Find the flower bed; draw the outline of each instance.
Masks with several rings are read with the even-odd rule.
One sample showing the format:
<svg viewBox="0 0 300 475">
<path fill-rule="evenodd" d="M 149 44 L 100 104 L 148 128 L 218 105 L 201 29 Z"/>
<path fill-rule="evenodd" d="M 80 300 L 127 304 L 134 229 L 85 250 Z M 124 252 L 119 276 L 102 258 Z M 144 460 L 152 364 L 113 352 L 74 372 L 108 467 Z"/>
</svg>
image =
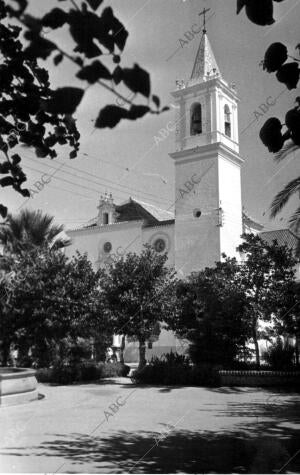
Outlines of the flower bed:
<svg viewBox="0 0 300 475">
<path fill-rule="evenodd" d="M 222 386 L 247 386 L 251 387 L 262 386 L 291 386 L 300 387 L 300 371 L 273 371 L 261 370 L 263 371 L 255 370 L 247 371 L 245 370 L 241 371 L 219 370 L 220 384 Z"/>
</svg>

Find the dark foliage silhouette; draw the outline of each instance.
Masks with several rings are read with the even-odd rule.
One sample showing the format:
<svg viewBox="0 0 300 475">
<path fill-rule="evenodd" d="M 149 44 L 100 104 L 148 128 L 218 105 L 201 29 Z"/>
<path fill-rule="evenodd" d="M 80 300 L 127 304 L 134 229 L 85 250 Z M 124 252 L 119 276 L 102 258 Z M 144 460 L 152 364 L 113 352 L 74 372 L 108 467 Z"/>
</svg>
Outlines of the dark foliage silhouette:
<svg viewBox="0 0 300 475">
<path fill-rule="evenodd" d="M 5 187 L 11 186 L 25 197 L 29 197 L 30 193 L 24 186 L 26 178 L 21 165 L 22 160 L 21 153 L 11 153 L 16 146 L 32 147 L 39 158 L 56 158 L 58 146 L 70 146 L 69 159 L 76 158 L 80 145 L 80 135 L 73 116 L 84 97 L 85 89 L 96 84 L 108 90 L 123 101 L 124 107 L 109 104 L 99 111 L 95 124 L 95 128 L 115 127 L 122 119 L 133 120 L 139 119 L 149 113 L 156 114 L 168 110 L 168 106 L 160 109 L 160 99 L 151 93 L 150 74 L 137 64 L 131 68 L 121 67 L 122 55 L 129 33 L 116 16 L 110 6 L 105 7 L 100 15 L 97 11 L 102 2 L 101 0 L 89 0 L 81 2 L 79 7 L 75 0 L 71 0 L 71 6 L 66 0 L 57 0 L 59 7 L 55 7 L 40 18 L 34 17 L 28 12 L 31 2 L 27 0 L 0 0 L 0 51 L 2 58 L 0 69 L 0 149 L 4 156 L 0 161 L 0 174 L 5 175 L 0 180 L 0 186 Z M 64 60 L 71 61 L 76 68 L 75 76 L 84 83 L 83 88 L 66 86 L 53 90 L 50 84 L 48 70 L 39 66 L 40 60 L 52 60 L 54 66 L 63 67 Z M 58 28 L 65 28 L 75 46 L 71 52 L 63 50 L 55 41 L 55 36 L 50 34 Z M 130 100 L 119 93 L 116 88 L 121 82 L 134 94 Z M 138 94 L 146 99 L 146 104 L 133 104 L 132 102 Z M 6 216 L 7 208 L 1 203 L 0 215 Z M 50 32 L 49 39 L 44 36 L 44 27 Z M 100 57 L 112 63 L 110 67 L 99 59 Z M 67 81 L 69 85 L 73 77 L 68 77 Z"/>
</svg>

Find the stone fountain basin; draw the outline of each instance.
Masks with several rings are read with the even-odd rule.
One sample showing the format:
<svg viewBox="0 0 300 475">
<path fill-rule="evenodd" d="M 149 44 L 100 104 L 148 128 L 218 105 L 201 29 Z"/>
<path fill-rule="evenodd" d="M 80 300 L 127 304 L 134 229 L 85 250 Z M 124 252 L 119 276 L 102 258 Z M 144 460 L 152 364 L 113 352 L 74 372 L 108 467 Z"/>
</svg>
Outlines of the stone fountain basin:
<svg viewBox="0 0 300 475">
<path fill-rule="evenodd" d="M 18 368 L 0 367 L 0 406 L 7 406 L 26 403 L 38 399 L 37 382 L 35 375 L 36 374 L 35 370 L 26 368 Z"/>
</svg>

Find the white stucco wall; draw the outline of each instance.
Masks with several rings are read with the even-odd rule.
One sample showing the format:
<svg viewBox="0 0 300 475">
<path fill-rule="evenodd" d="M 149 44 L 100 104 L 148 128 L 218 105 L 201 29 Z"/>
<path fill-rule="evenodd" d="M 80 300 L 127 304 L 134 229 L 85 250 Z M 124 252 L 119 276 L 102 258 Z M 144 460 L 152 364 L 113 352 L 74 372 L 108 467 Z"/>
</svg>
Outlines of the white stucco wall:
<svg viewBox="0 0 300 475">
<path fill-rule="evenodd" d="M 89 258 L 92 262 L 93 266 L 97 268 L 99 263 L 104 263 L 106 258 L 109 254 L 104 251 L 103 247 L 106 242 L 110 242 L 112 245 L 111 254 L 116 253 L 120 255 L 126 252 L 140 252 L 142 248 L 142 221 L 129 221 L 131 222 L 114 223 L 116 224 L 95 227 L 83 230 L 70 231 L 66 233 L 72 238 L 72 245 L 66 248 L 66 256 L 73 256 L 78 249 L 81 253 L 87 252 Z"/>
<path fill-rule="evenodd" d="M 175 251 L 174 240 L 174 224 L 162 225 L 150 227 L 142 227 L 143 221 L 130 221 L 95 227 L 84 230 L 78 230 L 68 231 L 67 234 L 71 237 L 72 241 L 71 246 L 67 247 L 65 253 L 69 257 L 75 254 L 76 250 L 82 253 L 86 253 L 96 269 L 99 264 L 103 264 L 109 255 L 121 256 L 128 252 L 132 252 L 141 253 L 144 244 L 153 244 L 157 238 L 165 239 L 168 256 L 167 266 L 174 267 L 175 263 L 175 259 L 174 255 Z M 103 246 L 106 242 L 110 242 L 112 246 L 111 253 L 104 252 Z"/>
<path fill-rule="evenodd" d="M 239 254 L 236 250 L 237 247 L 241 242 L 240 236 L 242 235 L 242 213 L 241 190 L 241 169 L 239 165 L 221 156 L 220 156 L 218 161 L 219 169 L 218 179 L 219 181 L 219 197 L 220 203 L 223 213 L 222 225 L 220 228 L 220 249 L 221 253 L 226 253 L 227 256 L 239 258 Z"/>
<path fill-rule="evenodd" d="M 167 264 L 171 267 L 175 267 L 175 253 L 174 236 L 175 224 L 169 225 L 163 225 L 143 228 L 142 233 L 142 240 L 144 245 L 148 243 L 152 245 L 156 239 L 161 238 L 165 240 L 167 246 L 168 258 Z"/>
<path fill-rule="evenodd" d="M 211 156 L 206 158 L 200 155 L 189 161 L 181 160 L 176 162 L 176 211 L 175 234 L 175 258 L 176 270 L 181 269 L 187 276 L 190 272 L 202 269 L 206 266 L 212 266 L 219 257 L 220 242 L 219 239 L 219 229 L 217 225 L 218 189 L 218 170 L 217 155 Z M 201 210 L 201 216 L 198 218 L 193 215 L 196 210 Z M 193 182 L 193 188 L 189 183 Z"/>
</svg>

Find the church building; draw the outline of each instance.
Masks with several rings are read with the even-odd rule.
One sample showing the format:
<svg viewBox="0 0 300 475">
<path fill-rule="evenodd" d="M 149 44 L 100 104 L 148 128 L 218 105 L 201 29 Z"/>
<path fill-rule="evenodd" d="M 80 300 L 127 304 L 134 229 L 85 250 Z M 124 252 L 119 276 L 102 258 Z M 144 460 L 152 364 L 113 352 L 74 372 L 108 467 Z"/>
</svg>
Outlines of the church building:
<svg viewBox="0 0 300 475">
<path fill-rule="evenodd" d="M 174 150 L 169 155 L 174 160 L 175 172 L 174 213 L 131 197 L 125 203 L 115 204 L 111 194 L 102 196 L 98 205 L 98 215 L 83 227 L 68 231 L 73 243 L 66 250 L 67 255 L 72 256 L 77 249 L 82 253 L 86 252 L 95 267 L 104 266 L 109 260 L 123 255 L 127 252 L 141 252 L 144 244 L 149 243 L 159 253 L 168 252 L 168 265 L 176 270 L 181 277 L 215 264 L 223 254 L 240 259 L 237 250 L 243 232 L 262 232 L 262 226 L 255 222 L 243 212 L 241 194 L 241 169 L 243 160 L 239 153 L 238 116 L 238 98 L 234 84 L 230 85 L 223 79 L 204 28 L 190 78 L 183 81 L 177 81 L 177 88 L 172 94 L 176 106 Z M 153 343 L 153 348 L 149 348 L 147 356 L 163 354 L 171 350 L 180 350 L 180 344 L 170 332 L 162 331 L 158 341 Z M 137 356 L 137 344 L 128 342 L 126 346 L 125 361 L 133 361 Z M 119 340 L 115 337 L 114 345 L 118 346 Z"/>
</svg>

